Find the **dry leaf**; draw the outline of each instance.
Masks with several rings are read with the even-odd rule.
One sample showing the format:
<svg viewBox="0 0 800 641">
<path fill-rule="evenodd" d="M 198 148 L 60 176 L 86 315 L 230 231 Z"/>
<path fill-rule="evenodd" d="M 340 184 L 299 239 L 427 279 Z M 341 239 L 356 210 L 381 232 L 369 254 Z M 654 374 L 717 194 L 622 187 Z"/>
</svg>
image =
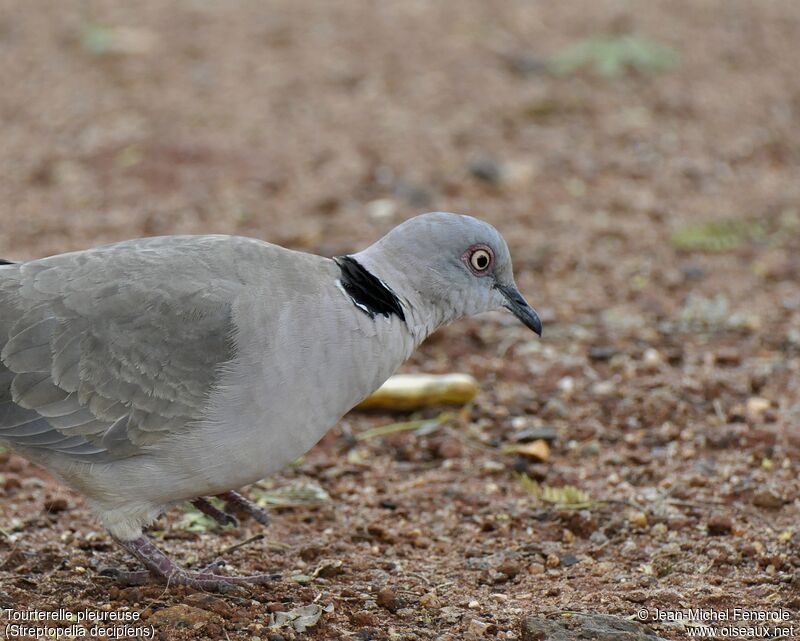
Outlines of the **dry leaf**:
<svg viewBox="0 0 800 641">
<path fill-rule="evenodd" d="M 505 449 L 507 452 L 521 455 L 534 460 L 543 462 L 548 460 L 550 456 L 550 448 L 547 442 L 542 439 L 538 439 L 533 442 L 511 446 Z"/>
<path fill-rule="evenodd" d="M 521 474 L 519 478 L 526 490 L 532 495 L 544 502 L 575 509 L 592 507 L 595 503 L 588 494 L 576 487 L 571 485 L 567 485 L 560 487 L 553 487 L 546 485 L 542 485 L 530 478 L 525 474 Z"/>
<path fill-rule="evenodd" d="M 314 603 L 309 605 L 303 606 L 284 612 L 275 612 L 270 614 L 269 623 L 269 628 L 276 628 L 286 626 L 291 626 L 296 632 L 303 633 L 309 628 L 317 624 L 323 612 L 329 613 L 333 611 L 333 604 L 322 607 Z"/>
</svg>

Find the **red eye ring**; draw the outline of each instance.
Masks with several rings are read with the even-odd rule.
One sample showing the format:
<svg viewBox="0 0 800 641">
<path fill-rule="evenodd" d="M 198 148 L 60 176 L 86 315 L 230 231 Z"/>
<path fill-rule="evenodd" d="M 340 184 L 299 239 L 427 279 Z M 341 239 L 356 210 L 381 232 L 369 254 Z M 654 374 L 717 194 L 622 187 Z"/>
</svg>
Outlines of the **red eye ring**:
<svg viewBox="0 0 800 641">
<path fill-rule="evenodd" d="M 477 244 L 468 248 L 462 256 L 462 260 L 474 275 L 479 276 L 487 275 L 494 263 L 495 258 L 492 249 L 488 246 L 484 244 Z"/>
</svg>

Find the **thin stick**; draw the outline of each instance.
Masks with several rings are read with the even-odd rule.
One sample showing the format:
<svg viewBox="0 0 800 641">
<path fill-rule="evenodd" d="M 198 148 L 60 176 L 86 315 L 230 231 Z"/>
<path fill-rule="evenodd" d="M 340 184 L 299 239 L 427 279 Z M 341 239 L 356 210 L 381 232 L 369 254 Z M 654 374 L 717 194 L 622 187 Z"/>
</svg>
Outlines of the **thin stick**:
<svg viewBox="0 0 800 641">
<path fill-rule="evenodd" d="M 227 547 L 220 551 L 218 556 L 223 556 L 229 553 L 246 546 L 256 541 L 263 539 L 265 535 L 263 533 L 259 533 L 252 536 L 242 541 L 228 547 Z"/>
<path fill-rule="evenodd" d="M 451 412 L 445 412 L 432 419 L 422 419 L 402 422 L 376 427 L 355 435 L 356 441 L 361 441 L 380 436 L 407 431 L 414 431 L 426 426 L 430 425 L 431 427 L 440 425 L 453 416 Z"/>
</svg>

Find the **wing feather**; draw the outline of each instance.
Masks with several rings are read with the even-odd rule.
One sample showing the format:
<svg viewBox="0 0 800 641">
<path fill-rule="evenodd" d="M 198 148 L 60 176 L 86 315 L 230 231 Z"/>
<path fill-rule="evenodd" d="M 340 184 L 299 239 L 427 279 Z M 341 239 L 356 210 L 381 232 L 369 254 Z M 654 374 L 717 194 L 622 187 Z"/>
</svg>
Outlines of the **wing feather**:
<svg viewBox="0 0 800 641">
<path fill-rule="evenodd" d="M 11 386 L 12 400 L 19 405 L 27 409 L 35 409 L 41 406 L 51 405 L 63 401 L 69 394 L 54 384 L 48 372 L 31 372 L 27 371 L 19 374 L 14 378 Z"/>
<path fill-rule="evenodd" d="M 50 344 L 55 318 L 44 318 L 26 327 L 22 327 L 19 332 L 11 336 L 2 351 L 1 358 L 7 366 L 17 372 L 35 372 L 42 371 L 51 360 Z"/>
<path fill-rule="evenodd" d="M 239 263 L 253 258 L 264 244 L 249 239 L 220 237 L 170 237 L 135 241 L 4 267 L 0 276 L 0 398 L 0 439 L 21 447 L 42 448 L 82 460 L 100 461 L 135 455 L 173 431 L 188 429 L 201 417 L 221 366 L 233 357 L 232 305 L 243 285 Z"/>
<path fill-rule="evenodd" d="M 23 408 L 12 401 L 8 401 L 0 405 L 0 432 L 4 437 L 6 433 L 14 433 L 10 430 L 19 426 L 24 425 L 38 419 L 39 415 L 35 411 Z"/>
</svg>

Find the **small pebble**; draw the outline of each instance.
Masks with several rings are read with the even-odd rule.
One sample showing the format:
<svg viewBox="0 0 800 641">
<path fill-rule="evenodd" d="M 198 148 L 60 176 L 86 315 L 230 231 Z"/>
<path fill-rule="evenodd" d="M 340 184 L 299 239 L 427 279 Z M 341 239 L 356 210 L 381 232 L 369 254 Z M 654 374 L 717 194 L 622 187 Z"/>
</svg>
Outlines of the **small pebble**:
<svg viewBox="0 0 800 641">
<path fill-rule="evenodd" d="M 726 515 L 715 515 L 710 518 L 707 524 L 707 531 L 710 536 L 722 536 L 730 534 L 733 529 L 733 524 L 731 518 Z"/>
<path fill-rule="evenodd" d="M 463 448 L 461 444 L 458 440 L 449 438 L 442 441 L 437 448 L 437 455 L 443 459 L 450 459 L 459 458 L 463 452 Z"/>
<path fill-rule="evenodd" d="M 756 541 L 751 543 L 749 542 L 743 543 L 740 549 L 743 556 L 748 557 L 755 557 L 760 555 L 764 550 L 764 546 L 760 542 Z"/>
<path fill-rule="evenodd" d="M 578 557 L 573 554 L 567 554 L 560 557 L 560 564 L 565 567 L 569 567 L 578 563 L 579 561 Z"/>
<path fill-rule="evenodd" d="M 54 513 L 59 513 L 67 510 L 68 504 L 65 498 L 61 497 L 47 497 L 44 502 L 44 508 L 47 512 Z"/>
<path fill-rule="evenodd" d="M 608 536 L 600 530 L 595 530 L 589 537 L 590 542 L 596 545 L 602 545 L 608 542 Z"/>
<path fill-rule="evenodd" d="M 439 616 L 444 623 L 454 624 L 461 620 L 463 613 L 459 608 L 451 606 L 444 606 L 439 612 Z"/>
<path fill-rule="evenodd" d="M 486 156 L 482 156 L 470 162 L 468 168 L 471 175 L 476 178 L 490 184 L 497 185 L 503 181 L 504 168 L 502 164 L 493 158 Z"/>
<path fill-rule="evenodd" d="M 715 353 L 715 363 L 720 365 L 731 366 L 739 365 L 741 361 L 741 356 L 738 350 L 731 348 L 722 348 Z"/>
<path fill-rule="evenodd" d="M 476 619 L 472 619 L 468 627 L 468 632 L 480 636 L 486 635 L 492 626 L 492 624 Z"/>
<path fill-rule="evenodd" d="M 233 612 L 232 608 L 225 600 L 206 593 L 198 592 L 187 596 L 183 600 L 186 604 L 213 612 L 224 617 L 229 617 Z M 137 601 L 141 600 L 141 595 L 138 596 Z"/>
<path fill-rule="evenodd" d="M 575 379 L 571 376 L 565 376 L 558 381 L 557 386 L 560 391 L 566 395 L 570 395 L 575 389 Z"/>
<path fill-rule="evenodd" d="M 546 566 L 549 568 L 557 568 L 561 565 L 561 561 L 558 555 L 552 553 L 547 555 L 546 562 Z"/>
<path fill-rule="evenodd" d="M 591 390 L 595 396 L 606 397 L 612 396 L 616 389 L 616 385 L 614 381 L 610 380 L 600 381 L 594 384 Z"/>
<path fill-rule="evenodd" d="M 589 359 L 595 362 L 601 362 L 608 361 L 618 354 L 618 350 L 614 346 L 608 345 L 602 345 L 598 346 L 594 346 L 590 348 L 588 353 Z"/>
<path fill-rule="evenodd" d="M 520 566 L 516 563 L 512 561 L 508 560 L 498 566 L 497 570 L 501 573 L 505 575 L 510 579 L 512 579 L 518 575 L 520 571 Z"/>
<path fill-rule="evenodd" d="M 367 611 L 363 610 L 359 610 L 353 614 L 352 618 L 354 623 L 360 626 L 371 626 L 375 625 L 375 616 L 371 613 Z"/>
<path fill-rule="evenodd" d="M 438 609 L 442 606 L 441 601 L 435 592 L 428 592 L 421 597 L 419 603 L 421 607 L 428 609 Z"/>
<path fill-rule="evenodd" d="M 632 512 L 629 516 L 629 521 L 632 526 L 641 529 L 645 529 L 648 525 L 648 519 L 647 515 L 643 512 L 638 511 L 636 512 Z"/>
<path fill-rule="evenodd" d="M 770 509 L 776 509 L 781 508 L 784 504 L 784 499 L 775 491 L 769 488 L 764 488 L 754 494 L 752 501 L 754 506 Z"/>
<path fill-rule="evenodd" d="M 648 348 L 644 353 L 643 358 L 643 362 L 646 367 L 651 368 L 656 368 L 660 366 L 664 362 L 662 357 L 659 351 L 653 348 Z"/>
<path fill-rule="evenodd" d="M 119 594 L 119 598 L 130 603 L 136 603 L 142 601 L 143 597 L 141 590 L 137 587 L 129 587 L 121 590 Z"/>
<path fill-rule="evenodd" d="M 771 405 L 770 401 L 767 399 L 759 397 L 750 397 L 746 403 L 746 413 L 748 418 L 754 421 L 760 420 L 764 415 Z"/>
<path fill-rule="evenodd" d="M 391 588 L 385 587 L 380 590 L 377 594 L 377 604 L 387 610 L 393 613 L 402 607 L 402 602 L 395 592 Z"/>
</svg>

